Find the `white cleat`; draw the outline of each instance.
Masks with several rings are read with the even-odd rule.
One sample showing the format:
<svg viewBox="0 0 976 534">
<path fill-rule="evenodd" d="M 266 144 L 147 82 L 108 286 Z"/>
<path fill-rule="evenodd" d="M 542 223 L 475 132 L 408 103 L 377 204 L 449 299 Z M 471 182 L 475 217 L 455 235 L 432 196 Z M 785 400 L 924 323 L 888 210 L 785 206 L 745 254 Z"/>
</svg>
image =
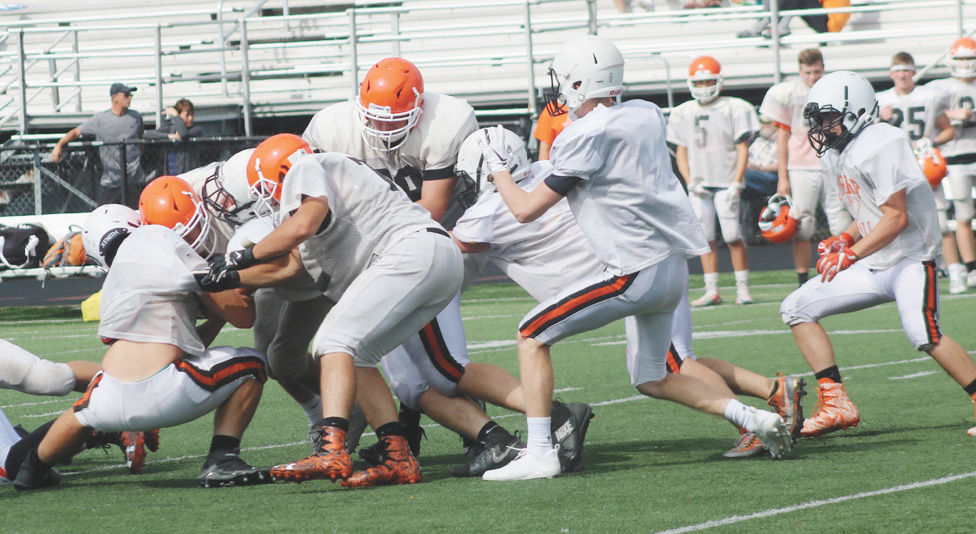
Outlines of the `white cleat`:
<svg viewBox="0 0 976 534">
<path fill-rule="evenodd" d="M 487 471 L 482 475 L 483 480 L 492 481 L 524 480 L 542 478 L 552 478 L 560 473 L 560 464 L 556 447 L 542 454 L 538 455 L 525 448 L 516 458 L 506 465 L 500 468 Z"/>
<path fill-rule="evenodd" d="M 966 280 L 960 277 L 961 278 L 950 278 L 949 283 L 949 294 L 958 294 L 965 293 L 967 289 L 967 285 Z"/>
<path fill-rule="evenodd" d="M 753 407 L 749 407 L 750 411 L 752 411 L 756 422 L 756 426 L 754 433 L 762 442 L 769 451 L 774 460 L 783 458 L 790 452 L 793 443 L 790 434 L 782 417 L 773 412 L 759 410 Z"/>
<path fill-rule="evenodd" d="M 976 270 L 970 271 L 966 274 L 966 283 L 968 287 L 976 287 Z"/>
</svg>

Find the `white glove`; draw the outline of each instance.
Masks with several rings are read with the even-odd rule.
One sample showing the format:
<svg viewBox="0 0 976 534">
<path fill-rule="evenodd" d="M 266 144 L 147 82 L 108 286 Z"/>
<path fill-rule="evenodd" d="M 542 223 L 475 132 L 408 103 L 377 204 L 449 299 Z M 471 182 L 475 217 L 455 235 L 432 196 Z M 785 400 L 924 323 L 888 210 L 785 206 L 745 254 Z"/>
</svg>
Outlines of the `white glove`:
<svg viewBox="0 0 976 534">
<path fill-rule="evenodd" d="M 706 188 L 702 181 L 693 182 L 689 189 L 689 193 L 693 194 L 700 197 L 707 197 L 711 194 Z"/>
<path fill-rule="evenodd" d="M 489 171 L 493 173 L 510 170 L 509 163 L 509 154 L 505 144 L 505 130 L 500 124 L 495 127 L 483 129 L 484 135 L 478 138 L 480 147 Z"/>
<path fill-rule="evenodd" d="M 744 189 L 744 183 L 733 181 L 726 190 L 726 200 L 729 211 L 735 211 L 738 209 L 741 191 Z"/>
</svg>

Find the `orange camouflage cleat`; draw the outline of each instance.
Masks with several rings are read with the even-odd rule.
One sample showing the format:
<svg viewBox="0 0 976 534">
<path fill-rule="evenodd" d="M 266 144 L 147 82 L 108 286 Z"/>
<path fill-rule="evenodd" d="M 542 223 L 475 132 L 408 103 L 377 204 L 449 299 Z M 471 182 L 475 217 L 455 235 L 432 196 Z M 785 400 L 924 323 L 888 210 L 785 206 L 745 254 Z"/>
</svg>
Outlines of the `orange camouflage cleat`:
<svg viewBox="0 0 976 534">
<path fill-rule="evenodd" d="M 352 474 L 352 460 L 345 446 L 346 432 L 338 427 L 325 425 L 320 428 L 316 444 L 316 452 L 310 456 L 296 462 L 274 466 L 270 472 L 272 478 L 280 480 L 299 482 L 310 480 L 329 479 L 333 481 L 339 479 L 344 480 Z"/>
<path fill-rule="evenodd" d="M 379 438 L 384 448 L 383 460 L 380 464 L 354 474 L 341 483 L 346 487 L 365 487 L 394 484 L 413 484 L 422 481 L 421 467 L 410 451 L 407 441 L 403 436 L 392 435 Z"/>
<path fill-rule="evenodd" d="M 818 402 L 816 412 L 814 416 L 805 420 L 802 427 L 801 436 L 806 437 L 816 436 L 857 425 L 860 420 L 858 409 L 849 398 L 842 383 L 828 382 L 818 386 Z"/>
<path fill-rule="evenodd" d="M 800 437 L 804 419 L 801 401 L 806 394 L 805 389 L 805 381 L 801 378 L 793 376 L 785 376 L 781 373 L 777 373 L 776 381 L 778 385 L 776 393 L 768 399 L 768 403 L 784 420 L 794 442 Z"/>
</svg>

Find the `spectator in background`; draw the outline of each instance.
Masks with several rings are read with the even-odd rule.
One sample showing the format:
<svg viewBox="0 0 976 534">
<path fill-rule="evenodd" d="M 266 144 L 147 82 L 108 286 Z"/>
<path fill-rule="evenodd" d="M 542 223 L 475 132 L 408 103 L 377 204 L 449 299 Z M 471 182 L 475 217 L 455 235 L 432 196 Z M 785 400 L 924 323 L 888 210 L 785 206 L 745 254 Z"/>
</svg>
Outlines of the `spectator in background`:
<svg viewBox="0 0 976 534">
<path fill-rule="evenodd" d="M 177 142 L 202 135 L 203 131 L 202 127 L 194 124 L 195 114 L 194 105 L 190 100 L 182 98 L 171 107 L 164 109 L 163 120 L 157 129 L 146 132 L 144 138 L 149 139 L 169 139 Z M 175 150 L 167 151 L 165 172 L 162 174 L 176 175 L 197 167 L 196 156 L 190 145 L 184 145 Z"/>
<path fill-rule="evenodd" d="M 766 197 L 775 194 L 778 180 L 778 164 L 776 138 L 777 128 L 771 120 L 765 117 L 759 117 L 760 126 L 759 135 L 754 137 L 749 147 L 747 168 L 744 179 L 746 188 L 751 189 Z"/>
<path fill-rule="evenodd" d="M 137 89 L 116 81 L 110 86 L 111 108 L 105 111 L 97 113 L 75 128 L 66 133 L 57 143 L 51 154 L 52 160 L 57 164 L 63 160 L 67 144 L 78 139 L 83 135 L 91 135 L 104 144 L 98 150 L 103 169 L 97 193 L 98 204 L 123 203 L 133 208 L 137 206 L 138 198 L 145 181 L 145 175 L 140 163 L 141 147 L 135 144 L 125 145 L 119 143 L 124 141 L 141 138 L 144 132 L 142 115 L 130 109 L 132 94 Z M 123 173 L 122 162 L 124 158 L 126 165 Z"/>
<path fill-rule="evenodd" d="M 765 38 L 771 38 L 770 18 L 764 17 L 757 20 L 749 29 L 738 32 L 737 37 L 744 38 L 761 36 Z M 779 12 L 802 9 L 818 9 L 822 7 L 819 0 L 779 0 Z M 800 16 L 808 26 L 818 33 L 828 33 L 828 17 L 825 13 L 816 15 L 806 15 Z M 778 24 L 780 38 L 791 34 L 790 25 L 792 15 L 780 16 Z M 847 19 L 835 22 L 836 31 L 840 31 Z M 770 11 L 770 1 L 763 1 L 763 11 Z"/>
<path fill-rule="evenodd" d="M 541 112 L 535 129 L 533 135 L 539 142 L 539 150 L 537 160 L 549 160 L 551 147 L 553 142 L 556 137 L 565 127 L 569 121 L 568 113 L 564 107 L 560 106 L 546 105 Z"/>
</svg>

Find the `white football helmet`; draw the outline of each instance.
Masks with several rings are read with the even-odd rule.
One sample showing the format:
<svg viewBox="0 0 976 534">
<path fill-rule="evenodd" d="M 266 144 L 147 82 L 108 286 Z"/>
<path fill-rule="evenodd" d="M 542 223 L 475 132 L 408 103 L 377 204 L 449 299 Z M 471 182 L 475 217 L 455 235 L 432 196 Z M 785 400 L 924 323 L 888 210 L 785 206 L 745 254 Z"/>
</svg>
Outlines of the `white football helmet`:
<svg viewBox="0 0 976 534">
<path fill-rule="evenodd" d="M 555 105 L 564 104 L 571 113 L 585 101 L 592 98 L 617 97 L 623 94 L 623 75 L 624 61 L 619 49 L 611 42 L 596 35 L 586 35 L 571 39 L 560 46 L 549 69 L 553 95 L 559 97 Z"/>
<path fill-rule="evenodd" d="M 849 71 L 838 71 L 823 76 L 810 90 L 804 110 L 804 118 L 809 124 L 808 140 L 817 153 L 822 156 L 828 149 L 834 148 L 840 151 L 867 126 L 878 118 L 879 109 L 875 92 L 870 83 L 859 74 Z M 825 122 L 823 114 L 838 114 Z M 842 127 L 841 134 L 832 131 L 838 124 Z"/>
<path fill-rule="evenodd" d="M 256 204 L 250 193 L 250 187 L 247 176 L 247 165 L 254 151 L 253 147 L 238 152 L 219 165 L 215 173 L 210 176 L 204 183 L 202 190 L 202 195 L 207 208 L 219 219 L 234 225 L 239 225 L 252 218 L 258 216 Z M 264 213 L 260 215 L 267 216 L 271 214 Z"/>
<path fill-rule="evenodd" d="M 89 263 L 94 264 L 107 271 L 111 265 L 118 249 L 123 241 L 133 230 L 141 225 L 141 219 L 138 212 L 126 206 L 118 204 L 107 204 L 98 207 L 87 216 L 83 224 L 82 240 Z"/>
<path fill-rule="evenodd" d="M 952 76 L 958 78 L 972 78 L 976 77 L 976 41 L 968 37 L 963 37 L 956 40 L 950 47 L 949 60 L 949 69 Z"/>
<path fill-rule="evenodd" d="M 461 145 L 455 167 L 455 174 L 462 179 L 466 178 L 477 184 L 477 194 L 496 190 L 495 185 L 487 180 L 491 174 L 482 152 L 481 144 L 478 139 L 483 140 L 487 134 L 488 128 L 484 128 L 469 135 Z M 509 161 L 509 168 L 514 181 L 518 183 L 529 175 L 529 162 L 524 141 L 515 133 L 505 128 L 505 146 Z"/>
</svg>

